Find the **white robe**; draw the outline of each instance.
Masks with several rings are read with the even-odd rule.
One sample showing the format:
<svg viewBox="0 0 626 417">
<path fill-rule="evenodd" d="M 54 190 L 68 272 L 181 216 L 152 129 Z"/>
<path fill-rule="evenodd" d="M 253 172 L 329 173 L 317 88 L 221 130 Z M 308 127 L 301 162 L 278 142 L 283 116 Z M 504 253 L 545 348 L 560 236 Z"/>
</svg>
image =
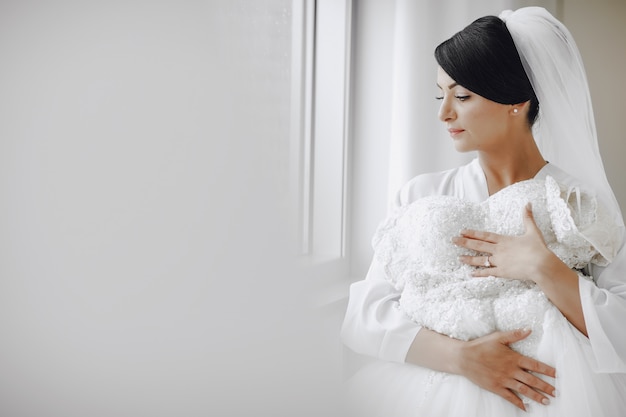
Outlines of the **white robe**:
<svg viewBox="0 0 626 417">
<path fill-rule="evenodd" d="M 398 308 L 398 300 L 402 292 L 394 288 L 385 275 L 382 267 L 374 260 L 365 279 L 351 285 L 349 303 L 342 328 L 342 338 L 346 346 L 358 353 L 391 362 L 403 363 L 409 348 L 420 327 Z M 590 265 L 589 272 L 595 282 L 579 278 L 579 285 L 582 306 L 589 338 L 589 353 L 586 358 L 594 372 L 601 373 L 621 374 L 626 373 L 626 332 L 623 324 L 626 319 L 626 250 L 621 249 L 607 268 Z M 418 176 L 409 182 L 398 194 L 396 205 L 404 205 L 429 195 L 449 195 L 479 203 L 489 197 L 485 177 L 477 158 L 469 164 L 452 170 Z M 534 178 L 541 179 L 551 176 L 558 182 L 567 186 L 584 188 L 576 179 L 548 163 Z"/>
</svg>

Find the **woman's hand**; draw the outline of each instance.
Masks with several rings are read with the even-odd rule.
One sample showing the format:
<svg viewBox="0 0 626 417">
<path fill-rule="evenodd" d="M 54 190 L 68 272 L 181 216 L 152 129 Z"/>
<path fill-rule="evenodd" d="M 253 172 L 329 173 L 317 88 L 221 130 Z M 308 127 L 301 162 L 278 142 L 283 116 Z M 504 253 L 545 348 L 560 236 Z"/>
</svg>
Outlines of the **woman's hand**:
<svg viewBox="0 0 626 417">
<path fill-rule="evenodd" d="M 489 232 L 469 230 L 461 232 L 461 236 L 451 239 L 456 245 L 476 251 L 486 255 L 476 256 L 460 256 L 460 261 L 469 265 L 484 266 L 473 271 L 473 276 L 478 277 L 496 276 L 494 277 L 535 281 L 548 298 L 575 327 L 584 335 L 588 336 L 585 319 L 579 293 L 578 274 L 561 261 L 556 255 L 547 248 L 541 232 L 538 228 L 534 220 L 530 203 L 523 210 L 523 219 L 525 231 L 521 236 L 507 236 Z"/>
<path fill-rule="evenodd" d="M 417 334 L 407 354 L 406 362 L 431 369 L 463 376 L 482 388 L 497 394 L 521 409 L 525 410 L 524 404 L 517 393 L 542 404 L 549 402 L 547 395 L 555 396 L 555 387 L 533 374 L 540 374 L 554 378 L 556 369 L 534 359 L 524 356 L 510 348 L 509 345 L 525 338 L 530 334 L 530 330 L 519 330 L 504 332 L 496 332 L 467 342 L 449 337 L 423 327 Z"/>
<path fill-rule="evenodd" d="M 532 373 L 540 374 L 555 378 L 555 369 L 545 364 L 525 356 L 511 349 L 509 345 L 525 338 L 530 334 L 530 330 L 516 330 L 507 332 L 496 332 L 462 344 L 459 351 L 458 373 L 464 376 L 479 386 L 498 395 L 525 411 L 524 403 L 518 395 L 522 395 L 546 406 L 550 401 L 546 394 L 555 397 L 555 387 Z"/>
<path fill-rule="evenodd" d="M 534 220 L 530 203 L 528 203 L 523 212 L 523 219 L 525 231 L 522 236 L 508 236 L 484 231 L 466 230 L 461 232 L 461 236 L 453 238 L 453 244 L 485 254 L 480 256 L 461 256 L 460 261 L 466 264 L 485 267 L 476 270 L 473 276 L 480 277 L 493 276 L 536 281 L 541 275 L 541 265 L 551 261 L 554 256 L 552 252 L 547 248 L 541 232 L 538 228 Z"/>
</svg>

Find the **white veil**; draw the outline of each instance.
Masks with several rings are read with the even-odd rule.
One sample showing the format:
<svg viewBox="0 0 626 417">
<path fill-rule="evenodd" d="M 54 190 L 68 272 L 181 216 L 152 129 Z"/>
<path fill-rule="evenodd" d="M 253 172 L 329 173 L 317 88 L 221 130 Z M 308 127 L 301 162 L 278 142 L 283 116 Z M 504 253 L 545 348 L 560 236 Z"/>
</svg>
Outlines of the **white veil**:
<svg viewBox="0 0 626 417">
<path fill-rule="evenodd" d="M 599 150 L 591 100 L 586 75 L 580 54 L 572 36 L 566 27 L 542 7 L 527 7 L 512 11 L 508 10 L 501 13 L 499 17 L 505 22 L 511 34 L 525 69 L 539 102 L 539 117 L 534 126 L 533 131 L 536 142 L 545 159 L 589 185 L 601 203 L 608 208 L 616 223 L 623 229 L 623 221 L 618 203 L 607 179 Z"/>
</svg>

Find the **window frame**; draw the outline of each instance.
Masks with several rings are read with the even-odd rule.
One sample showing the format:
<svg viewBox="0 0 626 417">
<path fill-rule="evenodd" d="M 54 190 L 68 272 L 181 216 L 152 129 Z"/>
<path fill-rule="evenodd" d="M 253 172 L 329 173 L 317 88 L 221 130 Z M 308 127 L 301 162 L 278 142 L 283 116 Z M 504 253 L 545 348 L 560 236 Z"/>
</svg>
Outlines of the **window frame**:
<svg viewBox="0 0 626 417">
<path fill-rule="evenodd" d="M 350 177 L 350 94 L 352 0 L 300 0 L 293 3 L 292 48 L 292 78 L 291 175 L 298 214 L 297 223 L 299 253 L 313 264 L 345 261 L 349 253 L 349 224 L 348 220 Z"/>
</svg>

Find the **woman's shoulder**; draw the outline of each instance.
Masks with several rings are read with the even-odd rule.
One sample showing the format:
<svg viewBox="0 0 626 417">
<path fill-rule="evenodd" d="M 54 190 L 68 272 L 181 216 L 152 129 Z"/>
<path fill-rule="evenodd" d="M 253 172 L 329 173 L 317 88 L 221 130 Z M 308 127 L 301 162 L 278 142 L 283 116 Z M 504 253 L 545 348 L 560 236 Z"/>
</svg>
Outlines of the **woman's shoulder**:
<svg viewBox="0 0 626 417">
<path fill-rule="evenodd" d="M 547 163 L 534 178 L 544 180 L 548 177 L 552 177 L 560 186 L 573 190 L 576 189 L 590 195 L 595 195 L 595 191 L 582 180 L 571 174 L 563 170 L 559 167 L 551 163 Z"/>
<path fill-rule="evenodd" d="M 423 197 L 434 195 L 448 195 L 460 197 L 464 197 L 467 191 L 467 182 L 477 182 L 476 179 L 485 178 L 476 158 L 469 163 L 455 168 L 434 172 L 425 173 L 418 175 L 410 180 L 401 188 L 397 194 L 394 202 L 396 206 L 400 206 L 409 204 Z"/>
</svg>

